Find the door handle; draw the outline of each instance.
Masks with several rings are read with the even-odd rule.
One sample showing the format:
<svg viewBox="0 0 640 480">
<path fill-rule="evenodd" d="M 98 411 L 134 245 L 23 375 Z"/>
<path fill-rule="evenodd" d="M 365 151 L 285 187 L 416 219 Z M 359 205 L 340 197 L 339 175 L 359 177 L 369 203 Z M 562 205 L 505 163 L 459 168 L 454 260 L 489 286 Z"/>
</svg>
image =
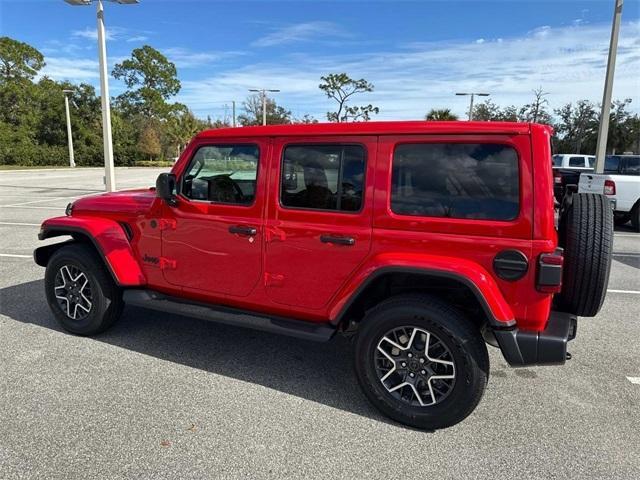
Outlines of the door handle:
<svg viewBox="0 0 640 480">
<path fill-rule="evenodd" d="M 236 225 L 234 226 L 230 226 L 228 230 L 232 234 L 237 234 L 242 235 L 253 236 L 257 234 L 257 230 L 255 227 Z"/>
<path fill-rule="evenodd" d="M 355 239 L 351 237 L 347 237 L 330 235 L 321 235 L 319 240 L 323 243 L 328 243 L 347 246 L 351 246 L 355 245 Z"/>
</svg>

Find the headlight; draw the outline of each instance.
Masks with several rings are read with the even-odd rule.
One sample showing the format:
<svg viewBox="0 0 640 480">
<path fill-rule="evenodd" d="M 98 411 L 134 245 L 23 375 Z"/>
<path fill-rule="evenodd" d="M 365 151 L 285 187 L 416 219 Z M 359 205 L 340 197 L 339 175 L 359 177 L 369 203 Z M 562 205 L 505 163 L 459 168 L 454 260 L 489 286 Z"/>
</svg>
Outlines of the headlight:
<svg viewBox="0 0 640 480">
<path fill-rule="evenodd" d="M 65 213 L 67 216 L 71 216 L 72 215 L 73 207 L 73 203 L 70 203 L 66 206 Z"/>
</svg>

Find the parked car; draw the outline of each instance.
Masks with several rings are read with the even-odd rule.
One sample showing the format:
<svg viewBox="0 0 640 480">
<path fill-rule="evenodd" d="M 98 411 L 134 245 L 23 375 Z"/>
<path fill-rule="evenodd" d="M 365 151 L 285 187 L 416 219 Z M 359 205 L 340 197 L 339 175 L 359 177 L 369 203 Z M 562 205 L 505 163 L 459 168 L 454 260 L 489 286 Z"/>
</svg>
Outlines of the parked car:
<svg viewBox="0 0 640 480">
<path fill-rule="evenodd" d="M 580 177 L 578 192 L 603 194 L 608 197 L 614 210 L 614 220 L 616 225 L 623 225 L 630 222 L 634 230 L 640 232 L 640 155 L 612 155 L 606 157 L 605 162 L 604 174 L 583 173 Z"/>
<path fill-rule="evenodd" d="M 577 154 L 554 154 L 552 157 L 554 181 L 554 195 L 558 203 L 561 203 L 568 186 L 573 186 L 576 190 L 581 173 L 593 171 L 595 162 L 595 156 L 591 155 Z"/>
<path fill-rule="evenodd" d="M 337 334 L 353 338 L 356 376 L 367 398 L 385 415 L 417 428 L 436 429 L 456 424 L 472 412 L 481 399 L 490 374 L 487 343 L 499 349 L 510 366 L 563 364 L 568 357 L 567 343 L 576 336 L 577 316 L 596 316 L 605 297 L 611 259 L 613 214 L 604 195 L 573 194 L 560 211 L 560 233 L 555 228 L 549 127 L 534 124 L 478 122 L 367 122 L 234 128 L 204 131 L 195 137 L 170 172 L 159 175 L 155 188 L 116 192 L 78 199 L 67 207 L 66 215 L 43 221 L 39 239 L 70 235 L 69 241 L 36 248 L 35 263 L 45 267 L 45 292 L 51 310 L 64 329 L 79 335 L 95 335 L 109 328 L 120 316 L 125 304 L 254 328 L 311 340 L 327 340 Z"/>
</svg>

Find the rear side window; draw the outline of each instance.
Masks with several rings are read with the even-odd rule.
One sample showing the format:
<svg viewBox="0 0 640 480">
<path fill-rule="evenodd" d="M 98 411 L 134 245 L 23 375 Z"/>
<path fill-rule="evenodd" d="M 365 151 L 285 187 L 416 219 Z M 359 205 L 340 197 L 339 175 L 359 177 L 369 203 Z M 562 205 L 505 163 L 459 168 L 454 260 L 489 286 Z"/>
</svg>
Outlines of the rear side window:
<svg viewBox="0 0 640 480">
<path fill-rule="evenodd" d="M 578 157 L 574 156 L 569 158 L 569 166 L 572 167 L 583 167 L 585 166 L 585 162 L 584 157 Z"/>
<path fill-rule="evenodd" d="M 469 219 L 511 220 L 517 217 L 519 210 L 519 179 L 518 156 L 514 148 L 499 144 L 456 144 L 431 143 L 427 144 L 402 144 L 397 146 L 394 153 L 392 173 L 391 209 L 395 213 L 403 215 L 458 218 Z"/>
<path fill-rule="evenodd" d="M 284 149 L 281 182 L 281 203 L 284 207 L 354 212 L 360 210 L 362 205 L 365 167 L 365 149 L 359 145 L 291 145 Z"/>
<path fill-rule="evenodd" d="M 591 156 L 589 157 L 587 157 L 588 165 L 589 168 L 594 168 L 595 164 L 595 157 Z"/>
<path fill-rule="evenodd" d="M 631 157 L 627 157 L 626 162 L 622 170 L 622 173 L 628 175 L 640 175 L 640 156 L 635 156 Z"/>
</svg>

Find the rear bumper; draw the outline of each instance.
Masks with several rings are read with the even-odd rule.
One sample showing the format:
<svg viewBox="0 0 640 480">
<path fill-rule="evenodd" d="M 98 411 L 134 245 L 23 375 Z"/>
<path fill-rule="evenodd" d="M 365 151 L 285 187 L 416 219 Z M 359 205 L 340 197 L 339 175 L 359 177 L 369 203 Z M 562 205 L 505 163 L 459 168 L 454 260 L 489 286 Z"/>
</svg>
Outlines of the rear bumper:
<svg viewBox="0 0 640 480">
<path fill-rule="evenodd" d="M 517 328 L 509 329 L 495 329 L 493 333 L 506 361 L 512 366 L 553 365 L 564 364 L 567 357 L 567 343 L 576 336 L 577 320 L 576 316 L 571 314 L 552 311 L 546 329 L 539 332 L 517 330 Z"/>
</svg>

